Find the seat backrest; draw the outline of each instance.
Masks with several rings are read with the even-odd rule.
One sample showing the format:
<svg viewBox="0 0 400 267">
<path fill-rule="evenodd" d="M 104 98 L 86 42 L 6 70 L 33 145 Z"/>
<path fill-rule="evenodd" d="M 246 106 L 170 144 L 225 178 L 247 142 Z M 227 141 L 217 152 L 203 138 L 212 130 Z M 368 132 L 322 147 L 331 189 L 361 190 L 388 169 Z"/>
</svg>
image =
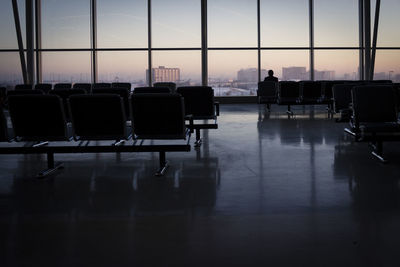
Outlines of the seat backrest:
<svg viewBox="0 0 400 267">
<path fill-rule="evenodd" d="M 298 98 L 300 95 L 300 87 L 299 82 L 289 81 L 280 81 L 279 84 L 278 96 L 281 98 Z"/>
<path fill-rule="evenodd" d="M 125 88 L 129 90 L 130 91 L 131 89 L 131 85 L 132 87 L 131 83 L 112 83 L 112 88 Z"/>
<path fill-rule="evenodd" d="M 185 129 L 186 131 L 184 115 L 184 103 L 182 96 L 178 94 L 134 94 L 131 98 L 133 131 L 137 139 L 185 139 L 186 136 Z"/>
<path fill-rule="evenodd" d="M 165 87 L 137 87 L 135 88 L 134 89 L 133 94 L 147 94 L 152 93 L 150 94 L 157 93 L 155 94 L 162 93 L 170 93 L 170 92 L 169 88 Z"/>
<path fill-rule="evenodd" d="M 26 90 L 12 90 L 7 92 L 7 96 L 23 95 L 43 95 L 43 91 L 39 90 L 34 90 L 28 89 Z"/>
<path fill-rule="evenodd" d="M 40 84 L 36 84 L 34 88 L 36 90 L 41 90 L 45 93 L 47 93 L 52 90 L 52 86 L 51 84 L 43 83 L 38 83 Z"/>
<path fill-rule="evenodd" d="M 334 85 L 339 84 L 343 84 L 347 82 L 340 80 L 332 80 L 330 81 L 321 81 L 321 90 L 324 97 L 330 99 L 333 97 L 333 89 L 332 89 Z"/>
<path fill-rule="evenodd" d="M 116 140 L 127 139 L 126 119 L 123 102 L 120 96 L 115 94 L 94 94 L 92 95 L 72 95 L 68 100 L 72 124 L 73 126 L 75 139 L 80 140 Z"/>
<path fill-rule="evenodd" d="M 109 88 L 93 89 L 93 94 L 116 94 L 120 96 L 123 100 L 125 112 L 127 118 L 130 118 L 130 102 L 129 104 L 130 90 L 127 88 L 121 87 L 117 87 L 115 88 Z"/>
<path fill-rule="evenodd" d="M 262 81 L 258 83 L 258 85 L 257 96 L 272 97 L 276 97 L 277 95 L 277 91 L 278 83 L 273 81 Z"/>
<path fill-rule="evenodd" d="M 215 114 L 214 97 L 214 91 L 211 87 L 207 86 L 189 86 L 187 87 L 181 87 L 177 88 L 177 93 L 182 95 L 184 97 L 185 111 L 185 115 L 193 115 L 193 119 L 210 119 L 214 118 Z"/>
<path fill-rule="evenodd" d="M 76 83 L 73 85 L 73 89 L 84 89 L 87 93 L 91 93 L 92 85 L 89 83 Z"/>
<path fill-rule="evenodd" d="M 300 84 L 300 88 L 301 96 L 304 98 L 311 98 L 316 99 L 322 97 L 321 82 L 317 81 L 301 81 Z"/>
<path fill-rule="evenodd" d="M 7 89 L 4 87 L 0 87 L 0 108 L 3 108 L 4 107 L 6 103 L 7 93 Z"/>
<path fill-rule="evenodd" d="M 72 88 L 72 84 L 70 83 L 58 83 L 54 85 L 54 90 L 63 89 L 70 89 Z"/>
<path fill-rule="evenodd" d="M 45 141 L 68 140 L 67 125 L 61 98 L 54 95 L 17 95 L 8 97 L 9 111 L 15 135 L 17 140 L 38 141 Z"/>
<path fill-rule="evenodd" d="M 176 84 L 172 82 L 157 82 L 152 85 L 155 87 L 165 87 L 169 89 L 171 93 L 175 93 L 176 89 Z"/>
<path fill-rule="evenodd" d="M 393 86 L 379 85 L 367 85 L 363 86 L 355 86 L 351 91 L 355 124 L 365 122 L 397 122 L 397 115 L 395 95 Z"/>
<path fill-rule="evenodd" d="M 8 141 L 8 137 L 7 122 L 6 118 L 3 111 L 3 108 L 0 107 L 0 142 L 3 142 Z"/>
<path fill-rule="evenodd" d="M 33 85 L 31 84 L 17 84 L 14 89 L 17 90 L 31 90 L 33 89 Z"/>
<path fill-rule="evenodd" d="M 92 85 L 92 89 L 99 89 L 106 88 L 110 88 L 112 87 L 111 83 L 95 83 Z"/>
<path fill-rule="evenodd" d="M 56 90 L 53 90 L 49 92 L 49 94 L 58 96 L 62 99 L 63 103 L 64 111 L 65 112 L 67 121 L 70 121 L 68 102 L 69 97 L 73 95 L 84 94 L 86 94 L 86 90 L 82 89 L 60 89 Z"/>
<path fill-rule="evenodd" d="M 334 108 L 335 112 L 339 112 L 341 110 L 350 108 L 349 107 L 350 103 L 352 103 L 351 93 L 351 89 L 355 86 L 359 85 L 359 83 L 347 83 L 343 84 L 337 84 L 332 87 L 333 93 L 334 104 Z"/>
<path fill-rule="evenodd" d="M 369 84 L 391 84 L 392 82 L 392 80 L 366 80 L 365 82 Z"/>
</svg>

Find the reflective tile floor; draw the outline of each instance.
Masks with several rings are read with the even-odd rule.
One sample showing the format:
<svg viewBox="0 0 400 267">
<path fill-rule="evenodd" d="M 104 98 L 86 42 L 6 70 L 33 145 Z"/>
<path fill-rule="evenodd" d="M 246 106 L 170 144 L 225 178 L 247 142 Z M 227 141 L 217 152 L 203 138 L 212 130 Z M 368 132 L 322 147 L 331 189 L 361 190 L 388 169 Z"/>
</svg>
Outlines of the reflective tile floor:
<svg viewBox="0 0 400 267">
<path fill-rule="evenodd" d="M 367 143 L 355 143 L 342 132 L 345 125 L 329 119 L 323 109 L 295 108 L 295 118 L 287 119 L 284 107 L 274 107 L 269 115 L 258 105 L 222 105 L 218 130 L 205 131 L 203 146 L 190 152 L 166 153 L 171 166 L 165 177 L 158 178 L 153 175 L 158 166 L 157 153 L 56 155 L 56 159 L 65 162 L 65 169 L 46 179 L 36 180 L 33 175 L 46 167 L 45 156 L 0 156 L 0 266 L 400 266 L 400 143 L 385 143 L 384 150 L 390 161 L 385 166 L 372 157 Z"/>
</svg>

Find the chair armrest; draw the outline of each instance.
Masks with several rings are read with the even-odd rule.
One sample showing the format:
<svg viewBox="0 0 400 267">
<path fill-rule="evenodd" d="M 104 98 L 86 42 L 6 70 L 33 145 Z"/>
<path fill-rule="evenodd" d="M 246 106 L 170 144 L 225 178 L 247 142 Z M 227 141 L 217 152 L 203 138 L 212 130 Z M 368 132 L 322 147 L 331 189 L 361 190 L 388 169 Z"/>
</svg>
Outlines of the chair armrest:
<svg viewBox="0 0 400 267">
<path fill-rule="evenodd" d="M 194 121 L 193 116 L 194 115 L 190 114 L 185 116 L 185 120 L 189 120 L 189 125 L 190 133 L 193 133 L 194 131 Z"/>
<path fill-rule="evenodd" d="M 216 110 L 216 116 L 219 116 L 220 114 L 219 102 L 217 101 L 214 102 L 214 103 Z"/>
</svg>

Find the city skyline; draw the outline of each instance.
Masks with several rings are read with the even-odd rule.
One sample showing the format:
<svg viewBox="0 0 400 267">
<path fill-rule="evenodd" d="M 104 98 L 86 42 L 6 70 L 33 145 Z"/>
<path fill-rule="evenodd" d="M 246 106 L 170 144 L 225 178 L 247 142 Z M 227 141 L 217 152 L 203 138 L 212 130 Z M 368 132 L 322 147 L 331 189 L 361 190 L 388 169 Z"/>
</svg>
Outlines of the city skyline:
<svg viewBox="0 0 400 267">
<path fill-rule="evenodd" d="M 98 53 L 98 79 L 116 77 L 138 80 L 146 80 L 144 69 L 148 69 L 147 34 L 147 1 L 110 0 L 97 0 L 97 48 L 131 48 L 144 49 L 137 51 L 100 51 Z M 256 1 L 222 0 L 208 0 L 208 53 L 208 77 L 222 79 L 233 79 L 239 69 L 253 68 L 257 66 L 257 26 Z M 162 50 L 152 51 L 152 66 L 172 66 L 182 69 L 182 79 L 201 80 L 201 21 L 199 0 L 176 0 L 170 1 L 152 0 L 152 48 L 190 48 L 196 50 Z M 267 69 L 274 69 L 277 75 L 282 77 L 282 68 L 290 66 L 304 66 L 308 69 L 310 65 L 309 44 L 308 0 L 288 0 L 276 1 L 260 0 L 261 46 L 271 48 L 261 50 L 261 67 Z M 316 71 L 335 71 L 335 78 L 353 75 L 357 71 L 359 62 L 358 37 L 358 0 L 340 0 L 336 1 L 316 0 L 314 4 L 314 67 Z M 90 1 L 74 0 L 67 1 L 57 0 L 42 0 L 42 49 L 87 49 L 91 48 L 90 37 Z M 46 77 L 62 74 L 67 77 L 91 77 L 91 53 L 87 51 L 62 51 L 54 52 L 44 51 L 42 55 L 42 76 Z M 11 1 L 1 1 L 0 6 L 0 33 L 3 38 L 0 41 L 0 75 L 1 79 L 16 80 L 21 70 L 18 52 L 1 52 L 1 49 L 17 49 Z M 381 11 L 378 40 L 378 47 L 400 47 L 400 35 L 396 34 L 399 20 L 400 1 L 386 0 L 381 3 Z M 394 78 L 400 71 L 400 49 L 377 49 L 375 72 L 391 74 Z M 25 43 L 24 0 L 18 0 L 23 37 Z M 222 47 L 231 48 L 253 48 L 248 50 L 242 49 L 235 50 L 213 49 Z M 371 1 L 371 13 L 373 21 L 375 1 Z M 292 49 L 279 50 L 280 47 L 288 47 Z M 334 49 L 319 49 L 328 46 Z"/>
</svg>

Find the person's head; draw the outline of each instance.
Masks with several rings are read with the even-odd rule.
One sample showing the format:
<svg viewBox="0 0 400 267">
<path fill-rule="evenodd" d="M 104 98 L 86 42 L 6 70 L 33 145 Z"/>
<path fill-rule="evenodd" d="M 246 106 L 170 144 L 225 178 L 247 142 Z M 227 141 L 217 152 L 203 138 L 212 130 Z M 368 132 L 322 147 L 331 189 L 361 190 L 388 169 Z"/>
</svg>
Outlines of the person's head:
<svg viewBox="0 0 400 267">
<path fill-rule="evenodd" d="M 269 70 L 268 73 L 269 76 L 273 76 L 274 74 L 273 70 Z"/>
</svg>

